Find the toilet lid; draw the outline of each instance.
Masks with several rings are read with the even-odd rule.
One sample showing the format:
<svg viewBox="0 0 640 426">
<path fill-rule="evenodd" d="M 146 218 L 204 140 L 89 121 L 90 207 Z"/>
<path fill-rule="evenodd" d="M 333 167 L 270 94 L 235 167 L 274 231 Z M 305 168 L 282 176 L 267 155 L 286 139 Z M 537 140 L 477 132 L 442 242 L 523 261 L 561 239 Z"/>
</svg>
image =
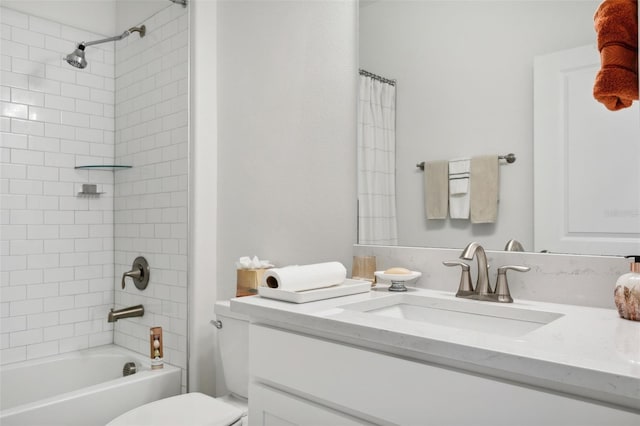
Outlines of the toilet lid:
<svg viewBox="0 0 640 426">
<path fill-rule="evenodd" d="M 243 413 L 239 409 L 201 393 L 194 392 L 180 395 L 152 402 L 133 409 L 112 420 L 107 426 L 147 425 L 160 426 L 193 425 L 204 426 L 228 426 L 240 419 Z"/>
</svg>

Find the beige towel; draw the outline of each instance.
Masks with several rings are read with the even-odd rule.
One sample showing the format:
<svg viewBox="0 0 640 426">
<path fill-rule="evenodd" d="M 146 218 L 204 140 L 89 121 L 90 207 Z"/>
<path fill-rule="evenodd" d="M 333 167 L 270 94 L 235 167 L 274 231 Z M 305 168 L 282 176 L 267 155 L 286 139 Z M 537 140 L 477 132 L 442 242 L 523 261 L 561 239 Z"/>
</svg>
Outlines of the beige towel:
<svg viewBox="0 0 640 426">
<path fill-rule="evenodd" d="M 473 157 L 471 160 L 470 183 L 470 214 L 472 223 L 495 223 L 497 218 L 498 208 L 499 180 L 499 159 L 497 155 Z"/>
<path fill-rule="evenodd" d="M 436 161 L 434 162 L 425 162 L 424 177 L 424 188 L 425 208 L 427 219 L 446 219 L 448 214 L 448 161 Z"/>
</svg>

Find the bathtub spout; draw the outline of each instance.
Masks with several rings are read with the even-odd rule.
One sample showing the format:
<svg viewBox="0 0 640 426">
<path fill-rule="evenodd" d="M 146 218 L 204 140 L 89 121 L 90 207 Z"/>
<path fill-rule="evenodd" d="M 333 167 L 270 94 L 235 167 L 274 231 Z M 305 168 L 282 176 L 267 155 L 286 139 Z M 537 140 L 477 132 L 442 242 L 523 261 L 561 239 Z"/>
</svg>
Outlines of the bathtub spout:
<svg viewBox="0 0 640 426">
<path fill-rule="evenodd" d="M 138 305 L 129 307 L 117 310 L 111 309 L 108 315 L 108 322 L 115 322 L 120 319 L 124 318 L 135 317 L 140 317 L 144 315 L 144 309 L 143 305 Z"/>
</svg>

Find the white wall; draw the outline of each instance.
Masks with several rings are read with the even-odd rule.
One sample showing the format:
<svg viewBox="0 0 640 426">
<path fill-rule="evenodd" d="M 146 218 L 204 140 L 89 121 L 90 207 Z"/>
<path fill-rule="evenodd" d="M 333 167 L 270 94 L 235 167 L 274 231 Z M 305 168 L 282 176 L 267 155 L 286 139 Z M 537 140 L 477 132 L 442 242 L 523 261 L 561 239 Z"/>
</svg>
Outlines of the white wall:
<svg viewBox="0 0 640 426">
<path fill-rule="evenodd" d="M 114 111 L 113 45 L 107 44 L 93 47 L 87 51 L 89 66 L 81 71 L 65 63 L 62 57 L 73 49 L 77 40 L 100 37 L 79 29 L 5 8 L 0 8 L 2 68 L 0 110 L 1 213 L 0 310 L 2 318 L 2 364 L 112 343 L 112 325 L 106 322 L 107 312 L 113 301 L 113 172 L 77 170 L 73 166 L 113 163 L 114 141 L 113 115 Z M 78 195 L 84 183 L 96 183 L 100 196 L 82 197 Z"/>
<path fill-rule="evenodd" d="M 356 3 L 349 1 L 278 2 L 272 1 L 231 1 L 220 3 L 218 11 L 218 212 L 217 235 L 217 299 L 227 299 L 235 295 L 236 283 L 235 259 L 244 255 L 257 255 L 280 266 L 338 260 L 350 267 L 356 225 L 355 206 L 356 193 L 355 174 L 356 37 Z M 218 392 L 222 392 L 223 386 L 218 376 Z M 206 185 L 217 181 L 212 179 L 199 182 Z M 214 175 L 216 166 L 212 163 L 210 173 Z M 198 66 L 197 73 L 205 70 Z"/>
<path fill-rule="evenodd" d="M 216 299 L 217 251 L 217 146 L 217 25 L 210 24 L 217 21 L 217 1 L 197 0 L 190 3 L 191 31 L 191 101 L 190 206 L 189 327 L 189 390 L 203 392 L 210 395 L 216 395 L 216 377 L 223 377 L 215 372 L 221 368 L 219 361 L 215 364 L 213 359 L 220 359 L 215 349 L 216 329 L 208 322 L 214 318 L 213 306 Z"/>
<path fill-rule="evenodd" d="M 360 67 L 398 81 L 397 110 L 397 199 L 400 244 L 409 246 L 461 247 L 471 240 L 479 237 L 487 248 L 502 249 L 509 238 L 517 238 L 530 250 L 533 246 L 533 56 L 595 42 L 592 16 L 600 1 L 382 1 L 368 4 L 360 9 Z M 463 220 L 426 220 L 424 216 L 423 174 L 415 165 L 421 161 L 440 160 L 486 154 L 505 154 L 510 152 L 516 153 L 517 163 L 500 166 L 500 203 L 497 223 L 473 225 Z"/>
<path fill-rule="evenodd" d="M 279 266 L 337 260 L 351 266 L 351 243 L 355 240 L 355 118 L 357 65 L 356 60 L 356 3 L 349 1 L 278 2 L 272 1 L 232 1 L 220 3 L 218 19 L 218 114 L 219 129 L 218 232 L 218 297 L 224 299 L 235 295 L 236 274 L 234 261 L 242 255 L 254 255 L 270 260 Z"/>
</svg>

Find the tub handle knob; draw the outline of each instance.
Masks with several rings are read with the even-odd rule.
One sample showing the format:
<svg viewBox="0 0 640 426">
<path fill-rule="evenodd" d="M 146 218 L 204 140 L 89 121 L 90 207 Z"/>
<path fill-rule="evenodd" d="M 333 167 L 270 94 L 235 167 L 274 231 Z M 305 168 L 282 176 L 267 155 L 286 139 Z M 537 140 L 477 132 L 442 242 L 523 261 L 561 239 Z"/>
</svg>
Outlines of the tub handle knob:
<svg viewBox="0 0 640 426">
<path fill-rule="evenodd" d="M 122 277 L 121 284 L 122 289 L 125 289 L 125 278 L 128 277 L 132 278 L 134 285 L 140 290 L 144 290 L 147 286 L 149 281 L 150 273 L 150 269 L 149 265 L 147 261 L 144 257 L 140 256 L 133 261 L 132 268 L 130 271 L 124 273 Z"/>
<path fill-rule="evenodd" d="M 222 322 L 219 320 L 212 320 L 211 319 L 210 324 L 214 325 L 217 329 L 221 329 L 223 326 Z"/>
</svg>

